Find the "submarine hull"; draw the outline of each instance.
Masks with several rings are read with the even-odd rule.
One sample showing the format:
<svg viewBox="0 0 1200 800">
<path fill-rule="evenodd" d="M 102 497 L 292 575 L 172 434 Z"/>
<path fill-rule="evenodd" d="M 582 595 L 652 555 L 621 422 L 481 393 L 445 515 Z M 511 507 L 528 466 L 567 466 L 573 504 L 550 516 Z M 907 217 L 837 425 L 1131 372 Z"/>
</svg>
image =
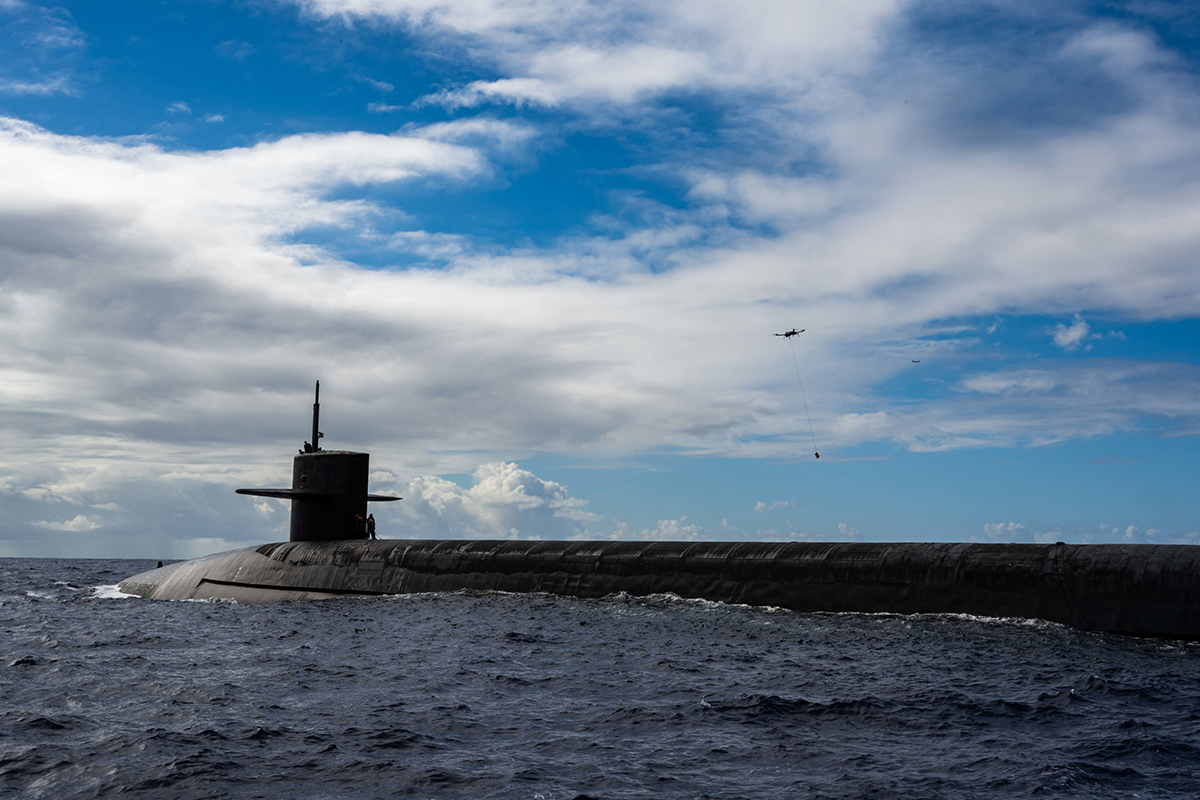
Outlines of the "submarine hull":
<svg viewBox="0 0 1200 800">
<path fill-rule="evenodd" d="M 181 562 L 125 579 L 121 590 L 148 598 L 177 600 L 226 598 L 249 603 L 471 589 L 513 592 L 542 592 L 590 599 L 623 592 L 636 597 L 668 592 L 686 598 L 784 608 L 803 612 L 946 613 L 1042 619 L 1081 629 L 1132 635 L 1200 639 L 1200 547 L 1161 545 L 1050 545 L 1028 544 L 505 541 L 476 540 L 345 540 L 274 543 Z"/>
</svg>

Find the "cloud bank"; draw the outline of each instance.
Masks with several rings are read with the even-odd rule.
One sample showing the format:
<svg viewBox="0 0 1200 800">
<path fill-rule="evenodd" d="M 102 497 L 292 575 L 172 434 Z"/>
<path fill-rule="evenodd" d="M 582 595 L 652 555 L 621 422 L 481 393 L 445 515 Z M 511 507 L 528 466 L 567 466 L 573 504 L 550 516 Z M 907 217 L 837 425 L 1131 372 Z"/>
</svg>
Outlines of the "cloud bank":
<svg viewBox="0 0 1200 800">
<path fill-rule="evenodd" d="M 474 77 L 430 88 L 413 105 L 450 111 L 447 120 L 383 134 L 354 131 L 295 133 L 212 150 L 173 149 L 165 140 L 63 134 L 12 116 L 0 121 L 1 413 L 6 423 L 0 473 L 25 531 L 80 535 L 193 515 L 177 536 L 230 542 L 278 517 L 273 505 L 234 512 L 212 497 L 238 483 L 276 482 L 297 438 L 296 402 L 319 376 L 336 398 L 327 427 L 340 445 L 371 449 L 395 488 L 410 482 L 409 524 L 446 535 L 609 535 L 561 488 L 511 463 L 529 452 L 611 455 L 668 451 L 720 457 L 789 458 L 807 450 L 808 423 L 792 382 L 790 355 L 770 334 L 796 323 L 808 329 L 797 349 L 821 451 L 879 442 L 914 450 L 1031 446 L 1141 430 L 1184 436 L 1200 432 L 1197 374 L 1192 364 L 1093 357 L 1095 319 L 1180 320 L 1200 315 L 1200 140 L 1196 136 L 1200 96 L 1191 68 L 1144 24 L 998 4 L 978 12 L 1028 23 L 988 42 L 943 36 L 975 11 L 934 3 L 595 3 L 572 0 L 483 1 L 305 0 L 302 12 L 326 25 L 397 27 L 461 55 Z M 632 193 L 542 243 L 506 244 L 417 224 L 421 193 L 483 191 L 500 186 L 577 131 L 638 141 L 637 169 L 675 187 L 677 203 Z M 0 75 L 0 92 L 53 94 L 73 85 L 70 64 L 86 41 L 67 15 L 7 4 L 34 58 Z M 1075 360 L 1048 364 L 1001 343 L 980 318 L 1036 314 L 1057 320 L 1041 338 Z M 681 518 L 617 535 L 697 537 L 703 530 Z M 264 58 L 252 44 L 228 39 L 212 52 L 241 63 Z M 907 388 L 915 361 L 944 367 L 919 388 Z M 473 472 L 471 489 L 429 475 Z M 200 537 L 222 514 L 233 514 L 215 535 Z M 390 82 L 363 80 L 393 98 Z"/>
</svg>

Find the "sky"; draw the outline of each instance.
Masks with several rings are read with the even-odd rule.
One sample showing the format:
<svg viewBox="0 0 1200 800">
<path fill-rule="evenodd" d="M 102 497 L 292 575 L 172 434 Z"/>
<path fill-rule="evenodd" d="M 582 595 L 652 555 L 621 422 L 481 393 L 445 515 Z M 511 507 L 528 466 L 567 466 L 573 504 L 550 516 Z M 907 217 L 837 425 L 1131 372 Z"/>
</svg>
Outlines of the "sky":
<svg viewBox="0 0 1200 800">
<path fill-rule="evenodd" d="M 371 491 L 405 497 L 374 508 L 382 537 L 443 538 L 1200 543 L 1200 12 L 1194 3 L 716 0 L 218 0 L 67 2 L 0 1 L 0 556 L 181 558 L 287 538 L 288 502 L 235 495 L 234 488 L 289 485 L 292 458 L 310 431 L 313 382 L 321 380 L 323 447 L 371 453 Z"/>
</svg>

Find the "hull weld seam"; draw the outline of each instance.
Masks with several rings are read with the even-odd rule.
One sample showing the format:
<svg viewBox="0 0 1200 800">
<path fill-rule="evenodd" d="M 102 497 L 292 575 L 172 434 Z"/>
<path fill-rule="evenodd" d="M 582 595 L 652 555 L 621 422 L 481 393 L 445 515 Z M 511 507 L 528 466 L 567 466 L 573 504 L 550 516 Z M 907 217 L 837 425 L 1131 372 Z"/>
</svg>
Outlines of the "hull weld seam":
<svg viewBox="0 0 1200 800">
<path fill-rule="evenodd" d="M 213 579 L 208 577 L 200 579 L 198 586 L 205 584 L 210 584 L 233 587 L 286 592 L 307 592 L 325 594 L 368 596 L 385 596 L 391 593 L 378 591 L 331 588 L 320 588 L 296 586 L 285 586 L 261 584 Z"/>
</svg>

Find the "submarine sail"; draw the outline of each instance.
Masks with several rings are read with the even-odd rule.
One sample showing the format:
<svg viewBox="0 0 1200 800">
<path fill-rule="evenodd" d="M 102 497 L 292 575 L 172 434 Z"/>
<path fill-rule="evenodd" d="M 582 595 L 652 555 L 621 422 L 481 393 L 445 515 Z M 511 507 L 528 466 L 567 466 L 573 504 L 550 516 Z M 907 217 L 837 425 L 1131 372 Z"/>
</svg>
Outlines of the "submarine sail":
<svg viewBox="0 0 1200 800">
<path fill-rule="evenodd" d="M 357 520 L 367 515 L 367 503 L 393 501 L 403 499 L 398 497 L 368 494 L 369 454 L 349 451 L 328 451 L 319 447 L 319 440 L 324 437 L 319 430 L 319 380 L 316 385 L 313 409 L 312 438 L 293 460 L 293 475 L 291 488 L 240 488 L 235 491 L 240 494 L 292 500 L 289 541 L 335 541 L 366 538 L 366 533 L 358 528 Z"/>
</svg>

